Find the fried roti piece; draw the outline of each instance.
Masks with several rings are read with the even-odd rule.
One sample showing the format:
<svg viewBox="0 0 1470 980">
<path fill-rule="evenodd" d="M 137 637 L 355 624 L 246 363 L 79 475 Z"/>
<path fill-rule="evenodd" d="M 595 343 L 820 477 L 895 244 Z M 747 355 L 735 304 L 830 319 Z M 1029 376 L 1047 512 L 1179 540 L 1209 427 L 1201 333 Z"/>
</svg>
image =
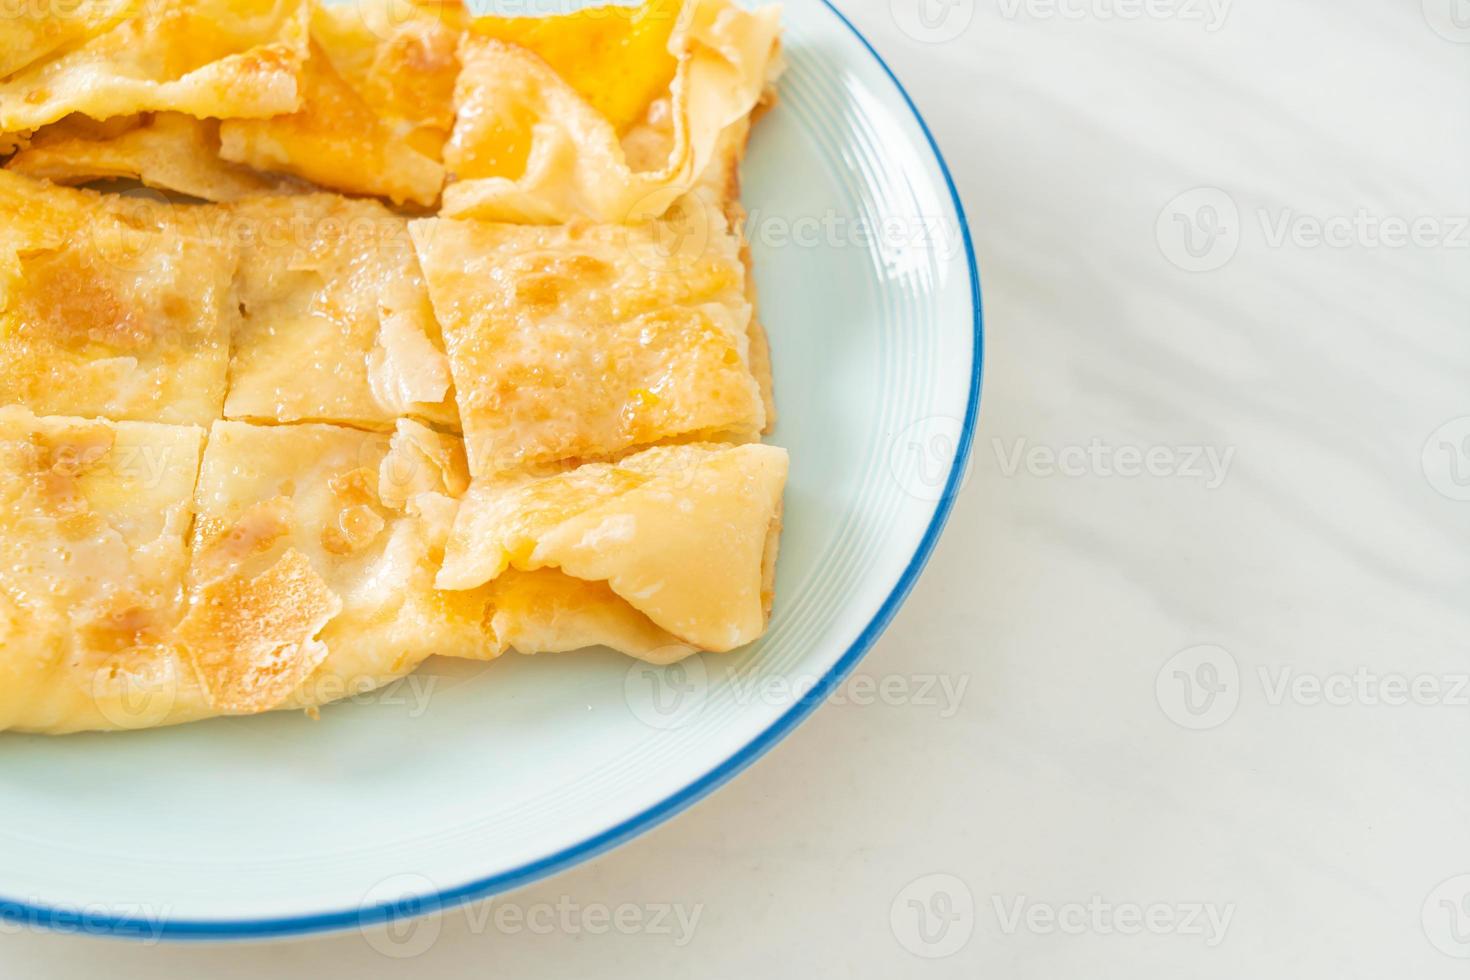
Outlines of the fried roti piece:
<svg viewBox="0 0 1470 980">
<path fill-rule="evenodd" d="M 492 611 L 487 630 L 487 657 L 511 650 L 526 654 L 567 652 L 602 646 L 651 663 L 663 664 L 677 661 L 698 651 L 685 641 L 656 625 L 650 618 L 618 597 L 605 582 L 590 582 L 568 576 L 555 568 L 527 572 L 509 568 L 485 588 Z"/>
<path fill-rule="evenodd" d="M 453 123 L 453 88 L 459 68 L 456 52 L 460 32 L 448 23 L 456 5 L 415 4 L 397 0 L 365 0 L 356 4 L 314 5 L 311 16 L 311 51 L 301 74 L 302 105 L 297 112 L 268 119 L 230 120 L 220 126 L 221 152 L 224 159 L 261 170 L 292 174 L 333 190 L 386 197 L 399 204 L 433 205 L 446 178 L 440 155 Z"/>
<path fill-rule="evenodd" d="M 669 49 L 683 8 L 683 0 L 648 0 L 636 6 L 617 4 L 589 7 L 568 14 L 548 16 L 479 16 L 464 24 L 472 36 L 505 41 L 534 53 L 599 114 L 606 118 L 620 135 L 625 135 L 644 119 L 651 104 L 667 95 L 678 68 L 678 57 Z"/>
<path fill-rule="evenodd" d="M 763 445 L 694 444 L 651 448 L 613 463 L 591 463 L 548 477 L 515 476 L 474 481 L 460 506 L 437 579 L 440 588 L 473 589 L 491 582 L 492 624 L 497 642 L 528 652 L 568 649 L 595 641 L 664 663 L 693 650 L 726 651 L 756 640 L 765 629 L 773 590 L 775 553 L 788 460 L 784 449 Z"/>
<path fill-rule="evenodd" d="M 442 592 L 433 586 L 455 494 L 462 493 L 467 479 L 459 441 L 406 420 L 391 435 L 326 425 L 253 426 L 225 420 L 212 427 L 196 490 L 197 517 L 188 576 L 190 606 L 178 633 L 187 660 L 197 669 L 212 708 L 220 712 L 249 713 L 283 707 L 307 707 L 366 690 L 410 672 L 431 654 L 482 658 L 486 642 L 482 624 L 488 614 L 483 591 Z"/>
<path fill-rule="evenodd" d="M 300 103 L 296 77 L 307 53 L 307 0 L 125 0 L 120 6 L 101 0 L 94 11 L 55 20 L 45 3 L 0 27 L 0 49 L 11 63 L 25 63 L 0 81 L 0 132 L 31 131 L 76 112 L 98 120 L 150 111 L 176 111 L 200 118 L 257 118 L 295 111 Z"/>
<path fill-rule="evenodd" d="M 751 126 L 748 117 L 728 127 L 722 135 L 714 162 L 701 178 L 695 192 L 686 198 L 686 202 L 701 202 L 707 207 L 718 207 L 727 223 L 740 240 L 740 258 L 745 270 L 745 293 L 752 310 L 748 332 L 751 367 L 760 389 L 765 412 L 764 434 L 772 433 L 776 420 L 776 411 L 772 362 L 768 336 L 759 317 L 759 305 L 750 246 L 745 230 L 749 217 L 739 199 L 739 166 L 745 152 Z"/>
<path fill-rule="evenodd" d="M 219 416 L 224 397 L 232 326 L 238 315 L 230 293 L 236 261 L 232 250 L 144 222 L 128 223 L 128 203 L 0 173 L 0 211 L 8 216 L 0 229 L 0 404 L 23 404 L 37 412 L 204 426 Z M 158 202 L 148 201 L 142 212 L 151 215 Z"/>
<path fill-rule="evenodd" d="M 720 223 L 710 227 L 699 222 L 720 214 L 697 208 L 693 228 L 661 220 L 634 226 L 610 225 L 527 226 L 433 219 L 412 222 L 411 229 L 448 350 L 472 472 L 479 477 L 571 459 L 609 457 L 639 445 L 699 438 L 753 439 L 766 422 L 762 399 L 750 366 L 748 328 L 751 317 L 737 239 Z"/>
<path fill-rule="evenodd" d="M 444 191 L 443 214 L 509 222 L 554 223 L 582 217 L 601 222 L 634 222 L 661 215 L 717 164 L 723 132 L 749 118 L 778 69 L 779 10 L 744 11 L 725 0 L 685 0 L 675 17 L 669 0 L 653 0 L 639 13 L 618 13 L 616 8 L 598 8 L 518 26 L 515 19 L 484 19 L 471 25 L 460 47 L 461 70 L 454 95 L 458 118 L 444 157 L 453 179 Z M 663 40 L 664 53 L 650 53 Z"/>
<path fill-rule="evenodd" d="M 6 169 L 35 178 L 71 185 L 109 179 L 132 179 L 151 187 L 214 202 L 231 201 L 264 194 L 289 192 L 292 188 L 280 180 L 222 160 L 219 155 L 219 123 L 215 120 L 199 120 L 177 112 L 118 117 L 100 123 L 76 114 L 40 130 L 6 164 Z"/>
<path fill-rule="evenodd" d="M 0 408 L 0 729 L 61 733 L 93 729 L 143 728 L 197 719 L 211 713 L 200 687 L 172 644 L 173 633 L 183 613 L 183 590 L 194 487 L 204 430 L 193 427 L 35 416 L 23 407 Z"/>
<path fill-rule="evenodd" d="M 233 240 L 240 250 L 240 270 L 236 286 L 244 317 L 235 334 L 228 395 L 224 404 L 225 417 L 270 422 L 320 421 L 390 429 L 398 417 L 413 416 L 452 426 L 457 423 L 448 362 L 405 220 L 376 202 L 322 194 L 257 198 L 209 210 L 217 225 L 212 237 Z"/>
<path fill-rule="evenodd" d="M 9 11 L 0 26 L 0 80 L 7 77 L 64 47 L 73 46 L 115 25 L 128 16 L 135 16 L 140 5 L 139 0 L 85 0 L 71 4 L 35 5 L 22 16 L 19 11 Z"/>
</svg>

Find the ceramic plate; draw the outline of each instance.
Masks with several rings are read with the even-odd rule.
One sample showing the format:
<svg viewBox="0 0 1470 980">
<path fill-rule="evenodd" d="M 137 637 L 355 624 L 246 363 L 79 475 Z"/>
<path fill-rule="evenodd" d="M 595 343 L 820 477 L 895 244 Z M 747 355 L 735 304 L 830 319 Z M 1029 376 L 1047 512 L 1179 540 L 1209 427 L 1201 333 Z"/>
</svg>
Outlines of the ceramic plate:
<svg viewBox="0 0 1470 980">
<path fill-rule="evenodd" d="M 750 649 L 657 669 L 604 652 L 505 658 L 489 664 L 438 662 L 382 691 L 324 708 L 317 722 L 300 713 L 229 719 L 152 732 L 60 738 L 0 735 L 0 915 L 39 926 L 169 938 L 244 938 L 342 929 L 436 909 L 505 890 L 578 863 L 661 822 L 723 783 L 791 731 L 851 669 L 884 628 L 919 574 L 961 481 L 978 403 L 981 354 L 979 286 L 964 217 L 939 151 L 896 79 L 851 25 L 822 0 L 788 0 L 780 103 L 757 126 L 743 175 L 762 310 L 773 343 L 780 419 L 773 440 L 792 453 L 775 613 L 769 635 Z"/>
</svg>

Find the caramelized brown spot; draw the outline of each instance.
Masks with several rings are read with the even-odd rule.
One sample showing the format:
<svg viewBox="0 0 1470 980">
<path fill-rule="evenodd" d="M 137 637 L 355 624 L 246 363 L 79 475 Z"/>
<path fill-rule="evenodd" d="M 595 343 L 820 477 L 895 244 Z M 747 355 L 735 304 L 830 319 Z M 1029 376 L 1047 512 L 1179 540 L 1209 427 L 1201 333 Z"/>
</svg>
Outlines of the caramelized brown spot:
<svg viewBox="0 0 1470 980">
<path fill-rule="evenodd" d="M 86 512 L 87 506 L 77 482 L 80 476 L 96 467 L 113 448 L 114 434 L 111 428 L 101 424 L 79 426 L 60 436 L 32 432 L 27 449 L 33 474 L 33 485 L 42 504 L 50 513 L 73 516 Z M 79 527 L 75 529 L 79 538 L 88 528 Z"/>
<path fill-rule="evenodd" d="M 553 306 L 558 304 L 566 292 L 606 279 L 612 272 L 610 265 L 595 257 L 584 253 L 565 256 L 542 256 L 527 262 L 527 273 L 516 281 L 516 301 L 529 306 Z"/>
<path fill-rule="evenodd" d="M 195 577 L 205 581 L 231 570 L 250 557 L 266 553 L 290 532 L 293 513 L 291 500 L 283 495 L 251 505 L 231 524 L 217 518 L 201 518 L 195 529 L 196 542 Z"/>
<path fill-rule="evenodd" d="M 20 327 L 73 348 L 95 343 L 119 350 L 140 350 L 154 343 L 155 331 L 147 316 L 109 286 L 107 270 L 97 268 L 93 261 L 68 251 L 37 254 L 24 264 L 27 286 L 18 305 Z M 177 298 L 171 312 L 178 314 L 188 308 Z"/>
<path fill-rule="evenodd" d="M 204 586 L 176 633 L 184 652 L 193 665 L 214 709 L 245 714 L 267 710 L 282 703 L 326 657 L 327 649 L 312 639 L 341 608 L 341 603 L 300 552 L 289 550 L 268 570 L 255 577 L 235 575 Z"/>
<path fill-rule="evenodd" d="M 134 601 L 125 602 L 82 625 L 79 631 L 87 648 L 109 654 L 114 654 L 138 647 L 155 645 L 161 637 L 161 624 L 155 611 Z"/>
</svg>

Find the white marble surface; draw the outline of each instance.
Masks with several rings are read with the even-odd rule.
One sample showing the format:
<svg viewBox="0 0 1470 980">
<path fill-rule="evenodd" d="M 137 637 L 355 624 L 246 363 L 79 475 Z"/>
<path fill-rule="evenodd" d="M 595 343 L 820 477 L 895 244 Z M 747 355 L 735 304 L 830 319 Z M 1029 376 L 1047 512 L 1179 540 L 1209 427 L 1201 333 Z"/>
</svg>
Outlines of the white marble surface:
<svg viewBox="0 0 1470 980">
<path fill-rule="evenodd" d="M 974 473 L 925 578 L 859 675 L 901 679 L 907 703 L 833 703 L 729 787 L 663 827 L 601 859 L 501 900 L 538 926 L 482 909 L 451 913 L 398 946 L 357 936 L 234 949 L 150 948 L 27 933 L 0 935 L 0 974 L 13 977 L 374 976 L 901 977 L 1463 977 L 1469 941 L 1470 805 L 1470 502 L 1470 421 L 1435 431 L 1470 414 L 1470 112 L 1470 4 L 1453 0 L 1057 0 L 931 0 L 930 29 L 916 29 L 917 0 L 847 0 L 845 7 L 909 86 L 947 152 L 975 228 L 987 301 L 988 359 Z M 669 928 L 599 934 L 597 912 L 624 904 L 676 906 Z M 1196 256 L 1185 249 L 1177 214 L 1194 223 Z M 378 951 L 422 947 L 401 961 Z"/>
</svg>

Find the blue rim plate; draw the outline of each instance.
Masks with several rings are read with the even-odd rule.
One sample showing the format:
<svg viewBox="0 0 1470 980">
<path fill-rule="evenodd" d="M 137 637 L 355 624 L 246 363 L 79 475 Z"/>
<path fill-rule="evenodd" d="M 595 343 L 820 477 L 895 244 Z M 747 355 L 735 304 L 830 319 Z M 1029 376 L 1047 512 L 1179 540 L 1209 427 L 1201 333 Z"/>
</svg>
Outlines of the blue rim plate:
<svg viewBox="0 0 1470 980">
<path fill-rule="evenodd" d="M 472 664 L 443 662 L 375 694 L 328 707 L 316 723 L 299 714 L 227 719 L 154 732 L 67 738 L 0 735 L 0 918 L 23 926 L 151 939 L 252 939 L 360 928 L 447 908 L 523 885 L 579 863 L 648 830 L 711 792 L 769 750 L 831 693 L 880 635 L 918 578 L 962 484 L 978 411 L 983 347 L 979 277 L 961 202 L 934 139 L 905 91 L 871 46 L 828 0 L 797 0 L 786 5 L 786 58 L 779 105 L 759 123 L 743 173 L 762 314 L 773 342 L 780 421 L 772 439 L 792 453 L 775 614 L 767 638 L 746 650 L 659 670 L 599 651 Z"/>
</svg>

